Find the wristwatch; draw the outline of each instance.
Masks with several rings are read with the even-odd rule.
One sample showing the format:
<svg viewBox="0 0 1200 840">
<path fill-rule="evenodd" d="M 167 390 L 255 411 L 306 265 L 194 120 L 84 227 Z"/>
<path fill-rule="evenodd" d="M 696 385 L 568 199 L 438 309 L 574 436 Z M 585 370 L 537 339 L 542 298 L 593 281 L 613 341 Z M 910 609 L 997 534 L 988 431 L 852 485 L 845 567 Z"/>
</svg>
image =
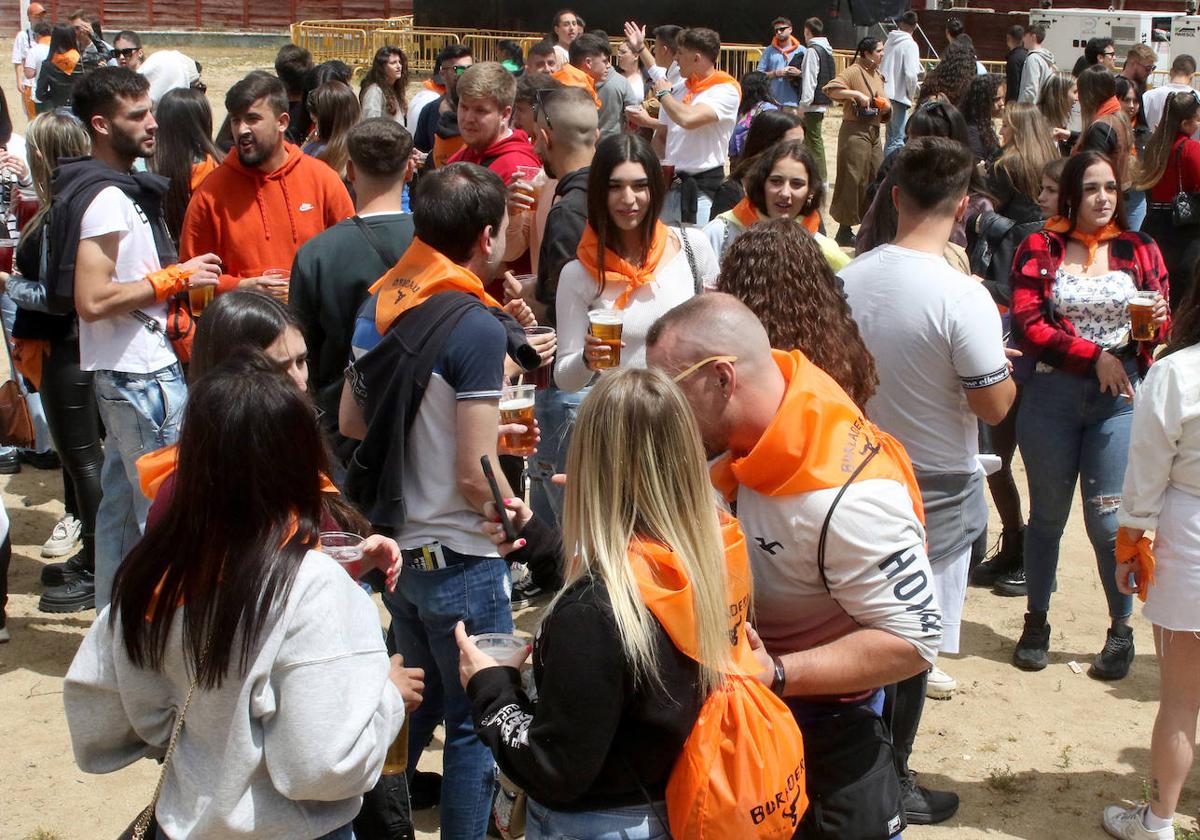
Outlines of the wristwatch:
<svg viewBox="0 0 1200 840">
<path fill-rule="evenodd" d="M 668 96 L 671 92 L 671 89 L 672 88 L 668 87 L 662 90 L 655 91 L 655 98 L 661 101 L 667 94 Z"/>
<path fill-rule="evenodd" d="M 786 682 L 786 674 L 785 669 L 780 657 L 772 655 L 771 658 L 774 668 L 774 673 L 771 688 L 772 692 L 777 696 L 782 697 Z"/>
</svg>

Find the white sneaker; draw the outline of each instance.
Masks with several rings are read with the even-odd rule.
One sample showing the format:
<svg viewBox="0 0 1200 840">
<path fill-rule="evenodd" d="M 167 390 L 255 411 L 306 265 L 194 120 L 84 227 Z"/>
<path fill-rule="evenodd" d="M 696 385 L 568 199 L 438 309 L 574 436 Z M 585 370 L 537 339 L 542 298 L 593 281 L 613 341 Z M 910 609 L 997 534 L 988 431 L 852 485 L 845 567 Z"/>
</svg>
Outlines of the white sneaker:
<svg viewBox="0 0 1200 840">
<path fill-rule="evenodd" d="M 926 695 L 928 699 L 942 700 L 951 698 L 957 688 L 957 681 L 935 665 L 928 674 Z"/>
<path fill-rule="evenodd" d="M 43 558 L 55 558 L 67 556 L 73 553 L 77 544 L 81 538 L 82 524 L 71 515 L 67 514 L 57 522 L 48 540 L 42 545 L 41 554 Z"/>
<path fill-rule="evenodd" d="M 11 641 L 11 636 L 9 632 L 5 626 L 0 626 L 0 643 L 5 643 Z"/>
<path fill-rule="evenodd" d="M 1173 826 L 1152 831 L 1144 826 L 1143 815 L 1149 805 L 1133 808 L 1125 808 L 1113 805 L 1104 809 L 1102 822 L 1104 829 L 1111 835 L 1122 840 L 1174 840 L 1175 835 Z"/>
</svg>

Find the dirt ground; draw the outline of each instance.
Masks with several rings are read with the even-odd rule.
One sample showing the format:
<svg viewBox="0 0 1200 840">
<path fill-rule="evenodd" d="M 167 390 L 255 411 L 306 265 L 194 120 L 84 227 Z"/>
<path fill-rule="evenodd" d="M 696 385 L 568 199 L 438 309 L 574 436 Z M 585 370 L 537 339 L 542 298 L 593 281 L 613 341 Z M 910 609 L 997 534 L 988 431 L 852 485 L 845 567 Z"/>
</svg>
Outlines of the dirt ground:
<svg viewBox="0 0 1200 840">
<path fill-rule="evenodd" d="M 1053 605 L 1051 666 L 1037 674 L 1023 673 L 1009 664 L 1012 645 L 1022 626 L 1023 600 L 1000 598 L 985 590 L 971 589 L 966 606 L 961 655 L 945 657 L 940 666 L 959 681 L 959 692 L 949 701 L 928 703 L 913 762 L 925 785 L 959 792 L 963 804 L 956 818 L 941 827 L 910 828 L 904 835 L 915 840 L 998 838 L 1089 840 L 1106 836 L 1098 824 L 1103 805 L 1146 795 L 1150 739 L 1157 698 L 1157 671 L 1150 628 L 1138 613 L 1134 620 L 1138 653 L 1131 676 L 1112 685 L 1088 679 L 1086 666 L 1103 642 L 1106 620 L 1103 595 L 1077 506 L 1063 541 L 1058 590 Z M 0 647 L 0 830 L 0 840 L 78 840 L 117 835 L 148 800 L 156 780 L 156 766 L 148 761 L 107 776 L 86 776 L 75 767 L 62 707 L 61 680 L 95 614 L 46 615 L 38 613 L 40 546 L 63 511 L 60 474 L 25 468 L 20 475 L 0 477 L 0 488 L 12 522 L 13 557 L 8 614 L 13 641 Z M 272 50 L 192 49 L 191 53 L 202 62 L 217 123 L 222 119 L 224 91 L 248 70 L 272 66 Z M 1187 829 L 1194 830 L 1200 790 L 1200 773 L 1192 772 L 1179 807 Z M 436 811 L 418 813 L 419 838 L 436 838 Z M 826 142 L 832 164 L 839 120 L 826 120 Z M 422 769 L 439 769 L 440 757 L 434 748 L 423 757 Z M 527 610 L 518 619 L 523 630 L 533 629 L 537 610 Z M 16 103 L 12 74 L 0 78 L 10 103 Z M 25 119 L 13 113 L 19 131 Z"/>
</svg>

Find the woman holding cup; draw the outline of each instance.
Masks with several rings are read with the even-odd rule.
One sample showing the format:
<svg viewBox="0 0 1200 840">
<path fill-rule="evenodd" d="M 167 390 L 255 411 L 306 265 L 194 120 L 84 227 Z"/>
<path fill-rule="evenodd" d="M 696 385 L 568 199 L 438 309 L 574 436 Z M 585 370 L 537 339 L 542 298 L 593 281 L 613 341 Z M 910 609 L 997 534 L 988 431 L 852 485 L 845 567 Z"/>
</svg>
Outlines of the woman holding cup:
<svg viewBox="0 0 1200 840">
<path fill-rule="evenodd" d="M 658 220 L 667 189 L 660 164 L 649 144 L 637 135 L 620 134 L 600 141 L 589 173 L 588 196 L 588 221 L 575 260 L 562 269 L 556 300 L 558 352 L 554 375 L 557 386 L 565 391 L 577 392 L 589 384 L 598 371 L 620 366 L 645 367 L 645 336 L 651 324 L 662 314 L 713 284 L 720 269 L 715 254 L 701 231 L 667 227 Z"/>
<path fill-rule="evenodd" d="M 1159 339 L 1166 334 L 1168 276 L 1158 247 L 1149 236 L 1126 229 L 1122 188 L 1111 160 L 1096 151 L 1082 151 L 1068 159 L 1060 184 L 1058 214 L 1023 241 L 1012 263 L 1012 327 L 1024 354 L 1033 358 L 1037 367 L 1023 388 L 1017 420 L 1017 439 L 1028 474 L 1031 514 L 1023 542 L 1028 604 L 1024 629 L 1013 655 L 1015 666 L 1029 671 L 1046 667 L 1050 633 L 1047 617 L 1057 566 L 1060 540 L 1072 507 L 1075 485 L 1082 483 L 1084 518 L 1107 600 L 1111 624 L 1104 647 L 1088 671 L 1096 679 L 1116 680 L 1126 676 L 1134 655 L 1130 597 L 1118 591 L 1114 575 L 1117 517 L 1127 459 L 1135 389 L 1149 368 Z M 1129 305 L 1145 294 L 1152 295 L 1152 320 L 1158 332 L 1148 341 L 1132 338 Z"/>
</svg>

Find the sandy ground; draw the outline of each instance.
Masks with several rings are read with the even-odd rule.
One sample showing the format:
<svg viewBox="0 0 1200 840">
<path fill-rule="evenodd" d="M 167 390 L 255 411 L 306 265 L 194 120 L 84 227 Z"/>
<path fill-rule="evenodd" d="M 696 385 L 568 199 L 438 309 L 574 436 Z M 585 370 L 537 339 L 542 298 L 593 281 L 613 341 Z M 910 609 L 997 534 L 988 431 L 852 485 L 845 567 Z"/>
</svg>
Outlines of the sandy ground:
<svg viewBox="0 0 1200 840">
<path fill-rule="evenodd" d="M 1026 674 L 1009 665 L 1012 644 L 1022 628 L 1023 599 L 1003 599 L 976 588 L 968 592 L 961 655 L 946 657 L 940 665 L 959 681 L 960 690 L 952 700 L 928 703 L 913 762 L 925 785 L 958 791 L 963 801 L 959 815 L 944 826 L 909 829 L 906 838 L 1001 838 L 1089 840 L 1106 836 L 1099 826 L 1099 812 L 1106 803 L 1144 796 L 1157 691 L 1157 670 L 1149 625 L 1138 615 L 1135 620 L 1138 654 L 1131 676 L 1116 684 L 1100 683 L 1070 669 L 1071 661 L 1085 667 L 1103 642 L 1106 621 L 1103 596 L 1077 505 L 1063 542 L 1058 591 L 1051 616 L 1053 626 L 1051 664 L 1043 673 Z M 14 555 L 10 578 L 9 626 L 14 639 L 0 651 L 0 840 L 69 840 L 117 835 L 148 800 L 156 780 L 156 767 L 148 761 L 107 776 L 87 776 L 75 767 L 62 707 L 61 680 L 94 613 L 55 616 L 38 614 L 40 546 L 62 512 L 60 475 L 26 468 L 20 475 L 0 478 L 4 501 L 11 518 Z M 228 86 L 250 69 L 272 65 L 272 50 L 249 50 L 233 56 L 221 49 L 196 49 L 191 52 L 203 63 L 217 122 L 224 116 L 221 101 Z M 1192 772 L 1179 807 L 1187 826 L 1194 830 L 1200 774 Z M 436 810 L 416 815 L 420 838 L 436 837 Z M 837 119 L 826 120 L 826 143 L 831 155 L 836 143 Z M 421 767 L 436 770 L 441 760 L 435 748 L 425 755 Z M 518 619 L 523 629 L 533 629 L 537 610 L 526 610 Z M 12 75 L 0 78 L 10 103 L 16 102 Z"/>
</svg>

